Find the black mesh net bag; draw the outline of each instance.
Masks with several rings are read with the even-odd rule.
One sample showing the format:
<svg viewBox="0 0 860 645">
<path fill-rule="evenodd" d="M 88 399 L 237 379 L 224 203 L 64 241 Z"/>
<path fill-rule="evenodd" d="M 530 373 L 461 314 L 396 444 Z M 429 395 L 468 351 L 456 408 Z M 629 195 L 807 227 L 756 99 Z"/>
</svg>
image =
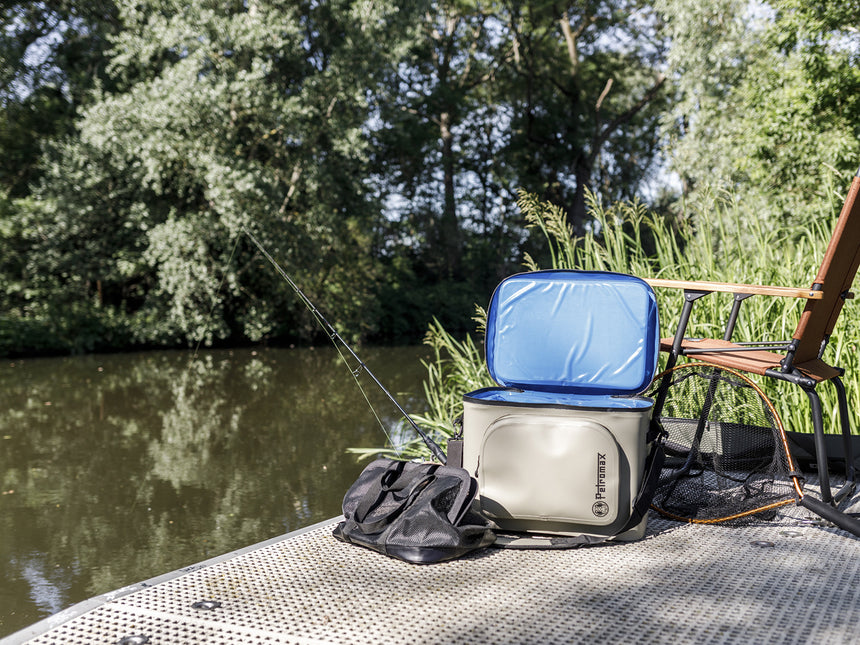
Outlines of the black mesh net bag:
<svg viewBox="0 0 860 645">
<path fill-rule="evenodd" d="M 659 400 L 661 389 L 665 388 L 665 398 L 657 419 L 665 432 L 666 459 L 652 506 L 664 516 L 688 522 L 740 524 L 775 518 L 778 507 L 793 503 L 802 496 L 802 489 L 780 419 L 771 402 L 756 384 L 739 372 L 701 362 L 692 362 L 674 367 L 655 378 L 655 390 L 649 394 Z"/>
</svg>

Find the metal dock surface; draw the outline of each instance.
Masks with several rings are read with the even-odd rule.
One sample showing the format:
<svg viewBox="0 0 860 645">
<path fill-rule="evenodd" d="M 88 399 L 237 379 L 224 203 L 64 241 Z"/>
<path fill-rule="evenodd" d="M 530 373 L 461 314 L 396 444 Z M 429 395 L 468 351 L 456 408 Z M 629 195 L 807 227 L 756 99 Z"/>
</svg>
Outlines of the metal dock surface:
<svg viewBox="0 0 860 645">
<path fill-rule="evenodd" d="M 840 530 L 808 524 L 808 512 L 790 505 L 777 521 L 739 528 L 675 523 L 651 516 L 646 538 L 639 542 L 569 550 L 528 551 L 491 548 L 454 562 L 423 566 L 411 565 L 335 540 L 331 535 L 333 520 L 86 601 L 0 641 L 4 645 L 20 644 L 105 645 L 385 643 L 419 644 L 444 643 L 744 643 L 860 643 L 860 540 Z M 855 495 L 850 508 L 860 511 L 860 497 Z"/>
</svg>

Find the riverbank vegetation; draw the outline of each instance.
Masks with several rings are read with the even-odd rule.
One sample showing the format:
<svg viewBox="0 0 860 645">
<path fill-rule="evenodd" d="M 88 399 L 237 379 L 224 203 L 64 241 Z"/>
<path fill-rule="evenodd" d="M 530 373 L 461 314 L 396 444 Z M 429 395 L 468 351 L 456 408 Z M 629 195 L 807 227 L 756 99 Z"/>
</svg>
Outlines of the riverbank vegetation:
<svg viewBox="0 0 860 645">
<path fill-rule="evenodd" d="M 725 193 L 704 193 L 700 201 L 689 206 L 691 217 L 681 226 L 674 226 L 636 202 L 621 202 L 605 205 L 592 193 L 586 202 L 596 225 L 582 236 L 575 236 L 563 210 L 523 192 L 518 203 L 529 226 L 545 236 L 551 261 L 543 267 L 527 256 L 523 270 L 568 269 L 619 271 L 637 276 L 685 280 L 702 280 L 788 286 L 811 284 L 830 237 L 834 209 L 838 209 L 845 197 L 834 189 L 821 194 L 817 214 L 804 226 L 773 228 L 759 218 L 751 218 L 735 197 Z M 462 394 L 495 384 L 488 373 L 481 350 L 486 314 L 479 306 L 474 317 L 475 333 L 462 339 L 435 322 L 429 329 L 424 342 L 434 350 L 433 360 L 427 362 L 428 376 L 424 384 L 428 411 L 414 417 L 425 427 L 432 429 L 444 444 L 457 431 L 453 422 L 462 412 Z M 734 334 L 737 340 L 783 340 L 792 336 L 805 302 L 789 298 L 754 297 L 746 300 Z M 823 357 L 827 362 L 846 368 L 844 379 L 850 398 L 851 427 L 856 433 L 860 427 L 860 325 L 842 323 Z M 787 428 L 797 432 L 812 431 L 805 394 L 798 388 L 767 379 L 761 383 Z M 690 337 L 721 338 L 731 306 L 731 294 L 714 294 L 699 301 L 689 328 Z M 672 336 L 684 301 L 678 290 L 656 289 L 663 336 Z M 399 449 L 401 454 L 425 457 L 429 454 L 419 438 Z M 820 392 L 826 410 L 837 411 L 834 388 L 822 388 Z M 856 309 L 848 306 L 843 316 L 856 315 Z M 830 429 L 839 427 L 836 417 L 829 419 Z"/>
<path fill-rule="evenodd" d="M 803 284 L 817 257 L 819 228 L 829 234 L 835 202 L 860 160 L 860 50 L 856 28 L 860 0 L 747 2 L 739 0 L 591 0 L 558 4 L 540 0 L 298 1 L 232 0 L 224 2 L 23 0 L 4 4 L 0 44 L 0 355 L 250 343 L 318 342 L 320 332 L 297 298 L 241 231 L 252 232 L 347 338 L 372 342 L 411 342 L 442 328 L 459 339 L 468 330 L 473 303 L 483 302 L 498 280 L 528 263 L 549 267 L 555 260 L 670 276 Z M 536 196 L 528 209 L 557 208 L 566 218 L 565 239 L 525 218 L 516 204 L 519 191 Z M 776 244 L 779 256 L 762 256 L 759 244 Z"/>
</svg>

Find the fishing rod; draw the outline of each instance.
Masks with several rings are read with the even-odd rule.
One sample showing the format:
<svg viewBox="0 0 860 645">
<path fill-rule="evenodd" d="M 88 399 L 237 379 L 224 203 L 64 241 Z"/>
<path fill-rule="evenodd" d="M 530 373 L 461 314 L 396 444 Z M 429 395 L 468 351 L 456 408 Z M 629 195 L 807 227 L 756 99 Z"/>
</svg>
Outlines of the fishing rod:
<svg viewBox="0 0 860 645">
<path fill-rule="evenodd" d="M 394 405 L 419 435 L 434 457 L 442 463 L 446 464 L 446 456 L 438 444 L 424 432 L 421 428 L 409 415 L 389 391 L 385 387 L 332 325 L 327 320 L 293 280 L 265 249 L 262 245 L 244 226 L 243 231 L 250 239 L 281 276 L 291 287 L 318 321 L 329 334 L 330 339 L 337 347 L 337 342 L 341 343 L 358 363 L 359 367 L 354 370 L 347 366 L 352 371 L 354 378 L 363 369 L 366 373 Z"/>
</svg>

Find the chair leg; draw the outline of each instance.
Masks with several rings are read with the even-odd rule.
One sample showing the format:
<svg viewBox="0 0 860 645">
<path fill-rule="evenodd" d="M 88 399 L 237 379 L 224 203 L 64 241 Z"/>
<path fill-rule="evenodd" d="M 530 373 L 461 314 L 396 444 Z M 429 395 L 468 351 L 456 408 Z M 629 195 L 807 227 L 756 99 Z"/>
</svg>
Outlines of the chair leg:
<svg viewBox="0 0 860 645">
<path fill-rule="evenodd" d="M 822 410 L 820 399 L 813 387 L 802 387 L 810 399 L 810 403 L 813 425 L 818 475 L 821 488 L 821 501 L 830 505 L 833 501 L 830 485 L 828 469 L 827 452 L 824 437 L 823 419 Z"/>
<path fill-rule="evenodd" d="M 835 496 L 837 503 L 854 492 L 857 482 L 849 418 L 847 399 L 845 388 L 840 378 L 836 377 L 831 379 L 837 392 L 838 403 L 841 431 L 843 442 L 843 450 L 845 457 L 845 473 L 846 481 L 844 486 Z"/>
<path fill-rule="evenodd" d="M 834 506 L 855 489 L 855 470 L 853 462 L 853 451 L 849 441 L 850 431 L 847 411 L 847 400 L 844 387 L 839 378 L 832 379 L 837 391 L 841 427 L 847 461 L 846 468 L 846 482 L 835 497 L 831 494 L 823 429 L 823 424 L 820 400 L 813 387 L 802 386 L 809 397 L 812 410 L 818 472 L 821 485 L 821 501 L 809 495 L 803 495 L 797 503 L 856 536 L 860 538 L 860 520 L 839 510 Z"/>
</svg>

